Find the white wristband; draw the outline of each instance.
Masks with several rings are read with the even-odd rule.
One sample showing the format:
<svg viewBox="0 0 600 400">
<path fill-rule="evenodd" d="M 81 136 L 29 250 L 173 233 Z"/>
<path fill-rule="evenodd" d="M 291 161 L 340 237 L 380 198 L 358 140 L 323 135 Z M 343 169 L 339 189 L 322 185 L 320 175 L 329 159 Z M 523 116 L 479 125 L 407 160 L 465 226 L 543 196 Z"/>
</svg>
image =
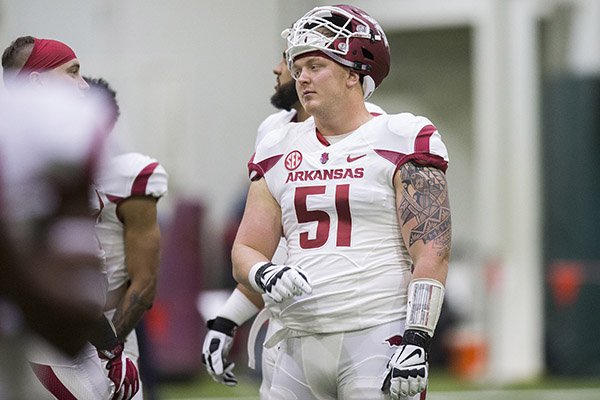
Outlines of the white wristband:
<svg viewBox="0 0 600 400">
<path fill-rule="evenodd" d="M 417 329 L 422 330 L 433 336 L 440 315 L 444 297 L 445 290 L 443 284 L 436 280 L 432 279 L 415 279 L 410 282 L 408 290 L 407 318 L 406 323 L 406 329 Z"/>
<path fill-rule="evenodd" d="M 260 293 L 265 293 L 265 291 L 259 286 L 258 285 L 256 281 L 256 274 L 259 268 L 263 266 L 269 262 L 267 261 L 262 261 L 264 262 L 259 262 L 253 265 L 248 275 L 248 279 L 250 284 L 254 290 Z"/>
<path fill-rule="evenodd" d="M 221 308 L 218 314 L 221 317 L 231 320 L 239 326 L 240 326 L 259 312 L 259 308 L 246 297 L 241 291 L 236 288 L 232 293 L 226 302 Z"/>
</svg>

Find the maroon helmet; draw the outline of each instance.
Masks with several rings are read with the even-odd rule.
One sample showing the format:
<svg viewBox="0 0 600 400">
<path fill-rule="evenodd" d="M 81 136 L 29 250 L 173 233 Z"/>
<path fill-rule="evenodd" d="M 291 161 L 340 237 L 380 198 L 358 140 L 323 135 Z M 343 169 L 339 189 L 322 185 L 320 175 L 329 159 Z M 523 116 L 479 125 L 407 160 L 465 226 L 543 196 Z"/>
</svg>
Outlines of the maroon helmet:
<svg viewBox="0 0 600 400">
<path fill-rule="evenodd" d="M 389 45 L 385 34 L 377 22 L 364 11 L 357 7 L 349 5 L 335 5 L 314 8 L 293 24 L 291 28 L 284 31 L 281 35 L 288 40 L 288 46 L 285 53 L 288 65 L 291 71 L 294 60 L 299 56 L 310 52 L 319 51 L 340 64 L 358 72 L 363 78 L 363 89 L 365 99 L 369 97 L 389 73 L 390 63 L 390 54 Z"/>
</svg>

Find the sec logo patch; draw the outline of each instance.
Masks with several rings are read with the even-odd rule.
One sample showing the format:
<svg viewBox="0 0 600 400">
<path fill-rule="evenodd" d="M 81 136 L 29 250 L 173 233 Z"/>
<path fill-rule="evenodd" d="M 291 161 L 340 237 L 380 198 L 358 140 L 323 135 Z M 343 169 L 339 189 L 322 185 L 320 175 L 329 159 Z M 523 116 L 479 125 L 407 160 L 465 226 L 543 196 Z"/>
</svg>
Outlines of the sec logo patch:
<svg viewBox="0 0 600 400">
<path fill-rule="evenodd" d="M 303 159 L 302 155 L 298 150 L 294 150 L 287 155 L 284 161 L 285 166 L 289 171 L 297 169 L 300 165 Z"/>
</svg>

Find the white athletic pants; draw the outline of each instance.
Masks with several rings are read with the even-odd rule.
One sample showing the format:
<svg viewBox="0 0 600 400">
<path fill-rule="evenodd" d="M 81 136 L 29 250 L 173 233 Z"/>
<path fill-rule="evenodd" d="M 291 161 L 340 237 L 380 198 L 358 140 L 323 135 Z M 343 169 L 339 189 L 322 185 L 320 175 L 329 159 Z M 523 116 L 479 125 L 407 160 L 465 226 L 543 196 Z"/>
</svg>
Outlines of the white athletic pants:
<svg viewBox="0 0 600 400">
<path fill-rule="evenodd" d="M 274 400 L 389 400 L 389 395 L 382 393 L 381 388 L 388 361 L 396 349 L 395 340 L 404 330 L 404 320 L 377 326 L 362 330 L 331 334 L 321 334 L 285 339 L 280 343 L 268 398 Z M 412 400 L 425 400 L 425 394 L 420 394 L 409 399 Z M 264 393 L 261 387 L 261 400 Z"/>
</svg>

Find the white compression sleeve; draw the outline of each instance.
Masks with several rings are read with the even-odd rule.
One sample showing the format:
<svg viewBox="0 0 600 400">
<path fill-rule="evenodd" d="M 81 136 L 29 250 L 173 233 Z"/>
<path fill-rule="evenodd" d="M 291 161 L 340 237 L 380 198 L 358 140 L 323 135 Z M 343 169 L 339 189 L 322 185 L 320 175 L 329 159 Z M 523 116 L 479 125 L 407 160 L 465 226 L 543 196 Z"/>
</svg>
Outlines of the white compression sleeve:
<svg viewBox="0 0 600 400">
<path fill-rule="evenodd" d="M 240 326 L 259 312 L 259 308 L 250 301 L 241 291 L 236 288 L 232 293 L 226 302 L 221 308 L 218 314 L 221 317 L 231 320 L 239 326 Z"/>
</svg>

